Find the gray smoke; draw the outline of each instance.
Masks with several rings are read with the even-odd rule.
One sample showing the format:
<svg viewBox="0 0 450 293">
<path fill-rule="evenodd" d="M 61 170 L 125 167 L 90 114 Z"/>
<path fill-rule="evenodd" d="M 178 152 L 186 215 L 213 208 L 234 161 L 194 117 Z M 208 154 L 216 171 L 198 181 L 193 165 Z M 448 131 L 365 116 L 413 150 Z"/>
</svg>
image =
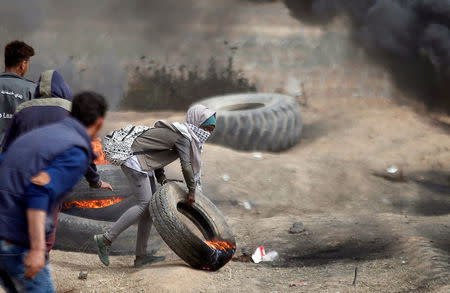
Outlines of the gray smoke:
<svg viewBox="0 0 450 293">
<path fill-rule="evenodd" d="M 129 75 L 127 68 L 133 68 L 139 65 L 140 56 L 144 56 L 164 62 L 175 63 L 194 64 L 217 53 L 214 38 L 227 38 L 227 23 L 232 22 L 235 14 L 233 8 L 234 0 L 213 0 L 217 5 L 205 5 L 209 0 L 135 0 L 131 1 L 119 0 L 77 0 L 0 0 L 0 48 L 12 40 L 19 39 L 31 44 L 35 49 L 37 54 L 32 60 L 28 78 L 36 80 L 42 71 L 48 69 L 58 69 L 75 92 L 84 89 L 96 90 L 107 97 L 113 109 L 117 108 L 127 88 Z M 194 38 L 191 33 L 193 29 L 197 32 Z M 207 51 L 211 52 L 209 56 L 201 53 Z M 199 30 L 204 33 L 198 35 Z"/>
<path fill-rule="evenodd" d="M 410 97 L 420 100 L 432 109 L 450 112 L 450 0 L 284 0 L 285 5 L 290 9 L 292 15 L 303 22 L 315 25 L 329 25 L 339 17 L 344 17 L 348 19 L 352 28 L 353 38 L 356 44 L 363 47 L 374 62 L 387 68 L 399 88 L 406 91 Z"/>
</svg>

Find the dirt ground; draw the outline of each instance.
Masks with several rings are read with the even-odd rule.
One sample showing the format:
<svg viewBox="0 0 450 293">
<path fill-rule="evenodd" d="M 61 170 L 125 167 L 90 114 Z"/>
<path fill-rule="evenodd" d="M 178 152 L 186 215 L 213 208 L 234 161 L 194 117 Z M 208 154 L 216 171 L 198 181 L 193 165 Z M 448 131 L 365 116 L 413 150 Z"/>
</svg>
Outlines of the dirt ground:
<svg viewBox="0 0 450 293">
<path fill-rule="evenodd" d="M 304 122 L 302 141 L 293 148 L 280 154 L 264 153 L 260 154 L 240 152 L 214 145 L 206 145 L 204 155 L 204 191 L 222 211 L 235 233 L 238 245 L 237 256 L 244 249 L 253 250 L 262 244 L 267 251 L 276 250 L 281 257 L 276 261 L 261 263 L 231 262 L 217 272 L 198 271 L 188 267 L 164 244 L 158 254 L 167 256 L 166 261 L 139 269 L 132 268 L 134 256 L 112 256 L 110 267 L 103 267 L 96 255 L 58 251 L 51 251 L 52 273 L 57 292 L 450 292 L 450 129 L 448 116 L 432 117 L 419 110 L 394 102 L 397 93 L 384 73 L 378 69 L 358 63 L 308 64 L 302 59 L 305 52 L 295 47 L 295 37 L 299 35 L 312 41 L 320 39 L 323 33 L 316 28 L 301 28 L 279 2 L 263 6 L 244 6 L 235 22 L 234 38 L 248 40 L 237 53 L 236 60 L 246 75 L 256 80 L 262 90 L 299 94 Z M 182 121 L 183 113 L 170 112 L 136 113 L 113 112 L 109 114 L 104 132 L 130 123 L 150 125 L 156 120 Z M 394 164 L 403 170 L 406 182 L 394 182 L 372 175 Z M 289 228 L 297 221 L 304 223 L 305 231 L 299 234 L 289 234 Z M 167 169 L 171 177 L 182 178 L 178 165 L 174 164 Z M 80 270 L 89 271 L 88 280 L 78 280 Z M 290 40 L 289 50 L 279 42 L 281 38 Z M 356 286 L 352 285 L 356 267 L 358 272 Z M 244 208 L 243 201 L 251 203 L 251 211 Z M 290 287 L 291 283 L 304 282 L 304 286 Z"/>
</svg>

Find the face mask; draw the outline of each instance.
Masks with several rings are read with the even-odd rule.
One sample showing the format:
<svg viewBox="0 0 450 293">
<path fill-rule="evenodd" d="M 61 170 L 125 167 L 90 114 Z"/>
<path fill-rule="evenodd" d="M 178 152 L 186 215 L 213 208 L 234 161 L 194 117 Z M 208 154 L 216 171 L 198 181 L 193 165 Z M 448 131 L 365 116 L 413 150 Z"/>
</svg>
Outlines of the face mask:
<svg viewBox="0 0 450 293">
<path fill-rule="evenodd" d="M 210 137 L 211 133 L 202 129 L 191 124 L 188 124 L 188 126 L 197 137 L 200 143 L 202 144 L 206 142 L 209 137 Z"/>
</svg>

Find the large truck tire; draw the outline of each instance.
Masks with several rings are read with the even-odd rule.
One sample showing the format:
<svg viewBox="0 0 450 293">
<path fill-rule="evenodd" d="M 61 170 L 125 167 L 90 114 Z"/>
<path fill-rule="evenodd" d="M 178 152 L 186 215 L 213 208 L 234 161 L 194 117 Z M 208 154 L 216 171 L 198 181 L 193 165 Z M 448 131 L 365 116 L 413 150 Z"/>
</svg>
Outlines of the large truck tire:
<svg viewBox="0 0 450 293">
<path fill-rule="evenodd" d="M 254 94 L 242 94 L 219 96 L 200 101 L 199 103 L 217 112 L 217 125 L 209 140 L 210 142 L 241 150 L 249 151 L 254 150 L 277 152 L 285 150 L 293 146 L 299 141 L 302 130 L 302 122 L 300 106 L 295 98 L 285 95 L 269 93 L 258 93 Z"/>
<path fill-rule="evenodd" d="M 190 207 L 184 203 L 187 191 L 177 183 L 170 183 L 161 187 L 153 196 L 150 205 L 150 214 L 152 215 L 154 224 L 161 237 L 170 248 L 182 259 L 194 268 L 214 271 L 217 270 L 227 263 L 233 256 L 236 248 L 235 239 L 230 228 L 226 222 L 223 216 L 212 202 L 205 196 L 199 192 L 196 193 L 195 203 Z M 203 235 L 206 241 L 197 236 L 183 221 L 183 215 L 193 222 Z"/>
<path fill-rule="evenodd" d="M 54 249 L 88 253 L 97 253 L 97 248 L 93 238 L 94 235 L 103 233 L 113 224 L 110 222 L 98 221 L 60 213 L 58 219 L 58 224 Z M 112 245 L 111 250 L 111 255 L 126 255 L 135 253 L 137 229 L 135 225 L 129 228 L 119 235 Z M 148 251 L 157 251 L 161 246 L 162 242 L 153 229 L 150 237 L 152 241 L 148 246 Z"/>
</svg>

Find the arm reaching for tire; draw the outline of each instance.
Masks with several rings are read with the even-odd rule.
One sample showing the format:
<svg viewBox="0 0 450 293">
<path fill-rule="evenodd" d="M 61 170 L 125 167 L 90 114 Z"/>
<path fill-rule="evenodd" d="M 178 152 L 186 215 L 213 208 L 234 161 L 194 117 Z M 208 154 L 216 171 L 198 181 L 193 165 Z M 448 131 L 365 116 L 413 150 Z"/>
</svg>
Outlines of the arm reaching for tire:
<svg viewBox="0 0 450 293">
<path fill-rule="evenodd" d="M 102 181 L 101 183 L 101 187 L 99 188 L 104 189 L 106 189 L 112 191 L 114 191 L 112 186 L 107 182 Z"/>
<path fill-rule="evenodd" d="M 180 160 L 183 177 L 190 194 L 194 194 L 195 198 L 195 191 L 196 187 L 195 178 L 193 170 L 191 163 L 191 157 L 190 142 L 187 138 L 178 139 L 175 145 Z"/>
</svg>

